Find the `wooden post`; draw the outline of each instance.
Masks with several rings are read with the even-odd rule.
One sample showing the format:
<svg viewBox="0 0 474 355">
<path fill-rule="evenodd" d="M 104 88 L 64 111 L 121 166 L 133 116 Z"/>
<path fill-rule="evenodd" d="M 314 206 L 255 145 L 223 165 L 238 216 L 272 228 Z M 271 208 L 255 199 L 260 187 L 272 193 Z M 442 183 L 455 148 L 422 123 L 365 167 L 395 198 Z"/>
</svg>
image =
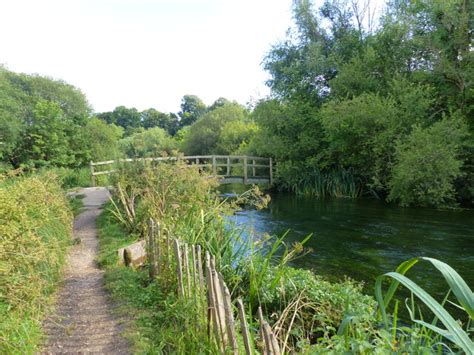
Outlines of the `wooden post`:
<svg viewBox="0 0 474 355">
<path fill-rule="evenodd" d="M 223 348 L 226 349 L 228 343 L 228 339 L 226 331 L 225 318 L 225 314 L 223 293 L 221 288 L 219 279 L 216 269 L 211 270 L 213 285 L 213 290 L 215 298 L 214 299 L 215 308 L 217 309 L 217 315 Z"/>
<path fill-rule="evenodd" d="M 253 177 L 257 176 L 256 175 L 255 159 L 253 159 L 252 162 L 252 169 Z"/>
<path fill-rule="evenodd" d="M 243 162 L 244 170 L 244 185 L 248 184 L 247 183 L 248 178 L 247 173 L 247 156 L 244 156 Z"/>
<path fill-rule="evenodd" d="M 200 282 L 201 286 L 204 284 L 203 269 L 202 267 L 201 246 L 199 245 L 196 246 L 197 258 L 197 265 L 199 277 Z"/>
<path fill-rule="evenodd" d="M 230 176 L 230 172 L 231 168 L 230 163 L 230 157 L 227 157 L 227 165 L 226 176 Z"/>
<path fill-rule="evenodd" d="M 178 292 L 180 296 L 184 298 L 184 290 L 183 281 L 182 266 L 180 248 L 179 242 L 176 238 L 174 241 L 174 248 L 176 260 L 176 268 L 178 279 Z"/>
<path fill-rule="evenodd" d="M 156 270 L 156 274 L 158 275 L 162 272 L 161 266 L 163 257 L 162 246 L 160 245 L 161 239 L 161 232 L 160 223 L 156 222 L 158 223 L 155 223 L 155 237 L 154 241 L 155 245 L 155 256 L 156 262 L 155 260 Z"/>
<path fill-rule="evenodd" d="M 273 183 L 273 163 L 272 158 L 269 158 L 269 180 L 271 186 Z"/>
<path fill-rule="evenodd" d="M 96 185 L 96 178 L 94 174 L 94 168 L 93 161 L 90 161 L 90 165 L 91 179 L 91 183 L 92 187 L 95 187 Z"/>
<path fill-rule="evenodd" d="M 186 295 L 189 299 L 191 296 L 191 280 L 189 266 L 189 257 L 188 244 L 184 243 L 182 251 L 183 253 L 183 263 L 184 269 L 186 276 L 186 287 L 187 285 Z"/>
<path fill-rule="evenodd" d="M 223 279 L 222 275 L 219 274 L 219 278 L 221 289 L 223 293 L 224 307 L 226 323 L 227 333 L 233 353 L 238 355 L 238 347 L 237 340 L 235 332 L 235 327 L 232 309 L 232 306 L 230 293 Z"/>
<path fill-rule="evenodd" d="M 237 305 L 239 314 L 241 329 L 242 334 L 246 353 L 246 355 L 252 355 L 252 348 L 250 344 L 250 340 L 249 331 L 245 315 L 244 305 L 243 304 L 242 299 L 238 298 L 240 299 L 237 299 Z"/>
<path fill-rule="evenodd" d="M 217 308 L 215 291 L 213 279 L 213 271 L 211 267 L 207 265 L 206 270 L 207 291 L 208 307 L 208 336 L 211 341 L 211 332 L 213 329 L 215 340 L 222 353 L 224 350 L 221 340 L 221 337 L 219 321 L 219 314 Z"/>
<path fill-rule="evenodd" d="M 216 176 L 217 174 L 216 157 L 213 154 L 212 159 L 212 172 L 213 176 Z"/>
<path fill-rule="evenodd" d="M 149 219 L 148 230 L 147 250 L 149 265 L 149 276 L 151 280 L 154 280 L 156 276 L 156 257 L 155 253 L 156 251 L 155 242 L 156 244 L 155 237 L 155 224 L 152 218 Z"/>
</svg>

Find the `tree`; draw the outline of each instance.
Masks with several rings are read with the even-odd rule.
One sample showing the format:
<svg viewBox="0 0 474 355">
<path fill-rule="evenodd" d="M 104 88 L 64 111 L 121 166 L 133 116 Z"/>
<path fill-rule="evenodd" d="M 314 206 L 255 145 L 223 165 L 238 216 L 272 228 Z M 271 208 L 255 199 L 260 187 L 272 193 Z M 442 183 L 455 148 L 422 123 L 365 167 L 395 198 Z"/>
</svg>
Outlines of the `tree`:
<svg viewBox="0 0 474 355">
<path fill-rule="evenodd" d="M 170 137 L 166 131 L 159 127 L 156 127 L 134 134 L 119 141 L 119 145 L 120 151 L 129 157 L 135 158 L 136 157 L 156 157 L 172 155 L 176 155 L 177 144 L 172 137 Z"/>
<path fill-rule="evenodd" d="M 112 159 L 116 158 L 118 154 L 118 140 L 123 136 L 123 128 L 112 124 L 108 124 L 97 118 L 94 117 L 89 119 L 84 128 L 84 133 L 88 148 L 89 148 L 89 160 L 98 161 Z"/>
<path fill-rule="evenodd" d="M 143 127 L 141 113 L 135 108 L 128 108 L 124 106 L 118 106 L 111 112 L 106 112 L 97 114 L 97 117 L 103 120 L 109 124 L 114 124 L 121 127 L 125 129 L 125 135 L 130 135 L 136 132 Z"/>
<path fill-rule="evenodd" d="M 64 118 L 64 114 L 58 103 L 42 100 L 37 103 L 29 125 L 24 132 L 21 145 L 16 149 L 15 154 L 17 159 L 17 164 L 24 164 L 30 167 L 47 165 L 58 166 L 69 166 L 74 164 L 74 153 L 69 148 L 69 138 L 67 132 L 69 128 L 68 123 Z"/>
<path fill-rule="evenodd" d="M 167 131 L 170 135 L 174 135 L 176 132 L 178 124 L 178 120 L 176 114 L 168 114 L 160 112 L 152 108 L 150 108 L 141 112 L 141 118 L 143 127 L 146 129 L 157 127 L 159 127 Z"/>
<path fill-rule="evenodd" d="M 16 74 L 0 66 L 0 160 L 13 167 L 26 166 L 30 167 L 47 165 L 74 166 L 84 164 L 87 158 L 87 151 L 80 127 L 84 125 L 90 112 L 90 107 L 83 93 L 69 84 L 36 75 Z"/>
<path fill-rule="evenodd" d="M 243 107 L 234 103 L 226 104 L 206 113 L 190 127 L 184 136 L 182 147 L 186 154 L 228 154 L 232 153 L 231 149 L 236 149 L 241 144 L 241 140 L 246 138 L 252 129 L 245 126 L 248 122 L 247 113 Z M 226 131 L 226 130 L 238 129 L 240 133 Z"/>
<path fill-rule="evenodd" d="M 181 128 L 192 124 L 195 122 L 206 112 L 207 108 L 206 106 L 200 98 L 194 95 L 184 95 L 182 99 L 181 110 L 178 114 L 180 118 L 179 124 Z"/>
</svg>

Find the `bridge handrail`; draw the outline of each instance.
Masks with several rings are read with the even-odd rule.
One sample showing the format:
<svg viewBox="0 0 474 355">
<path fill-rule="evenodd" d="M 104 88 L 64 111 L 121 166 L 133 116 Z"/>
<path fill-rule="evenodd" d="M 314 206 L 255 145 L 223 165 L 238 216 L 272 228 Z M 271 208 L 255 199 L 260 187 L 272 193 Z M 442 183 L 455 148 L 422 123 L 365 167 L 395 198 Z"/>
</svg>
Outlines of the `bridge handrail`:
<svg viewBox="0 0 474 355">
<path fill-rule="evenodd" d="M 138 158 L 128 158 L 96 162 L 90 161 L 90 167 L 92 186 L 95 186 L 95 177 L 99 175 L 107 175 L 116 171 L 115 169 L 111 169 L 100 171 L 95 171 L 95 167 L 120 163 L 143 161 L 181 161 L 190 162 L 192 166 L 212 168 L 212 176 L 227 177 L 231 177 L 230 172 L 232 167 L 243 167 L 243 183 L 247 185 L 248 179 L 248 167 L 252 169 L 252 176 L 257 178 L 256 171 L 257 168 L 268 168 L 269 172 L 267 176 L 271 185 L 273 182 L 273 165 L 272 158 L 240 155 L 196 155 L 192 156 L 182 156 L 160 157 Z M 219 168 L 227 168 L 226 174 L 220 176 L 217 172 Z M 217 162 L 218 159 L 226 159 L 226 163 Z M 212 160 L 209 162 L 200 162 L 203 160 Z M 238 160 L 238 163 L 233 163 L 232 160 Z M 264 163 L 268 161 L 268 165 Z M 258 160 L 259 164 L 256 163 Z"/>
</svg>

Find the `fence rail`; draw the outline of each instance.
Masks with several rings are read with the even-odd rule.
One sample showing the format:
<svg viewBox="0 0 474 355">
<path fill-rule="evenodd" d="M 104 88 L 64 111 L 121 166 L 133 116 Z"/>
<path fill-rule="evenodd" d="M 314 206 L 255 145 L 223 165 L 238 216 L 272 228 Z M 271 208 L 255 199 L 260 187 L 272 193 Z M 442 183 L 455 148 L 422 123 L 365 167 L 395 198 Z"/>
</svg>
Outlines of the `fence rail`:
<svg viewBox="0 0 474 355">
<path fill-rule="evenodd" d="M 96 177 L 102 175 L 109 175 L 116 171 L 114 165 L 133 162 L 182 162 L 208 172 L 212 176 L 217 176 L 222 184 L 228 183 L 259 184 L 266 183 L 273 184 L 273 162 L 271 158 L 251 156 L 229 155 L 200 155 L 198 156 L 188 156 L 166 157 L 127 159 L 112 160 L 97 162 L 90 162 L 91 182 L 92 186 L 96 186 Z M 101 168 L 107 168 L 102 171 Z"/>
</svg>

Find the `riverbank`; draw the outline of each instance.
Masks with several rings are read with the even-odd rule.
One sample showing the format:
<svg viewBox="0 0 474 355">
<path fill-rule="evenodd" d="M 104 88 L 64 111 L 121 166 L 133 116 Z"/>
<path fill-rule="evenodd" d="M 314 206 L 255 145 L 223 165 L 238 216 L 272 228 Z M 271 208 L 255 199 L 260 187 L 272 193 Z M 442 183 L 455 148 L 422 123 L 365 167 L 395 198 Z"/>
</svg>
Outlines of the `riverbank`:
<svg viewBox="0 0 474 355">
<path fill-rule="evenodd" d="M 352 281 L 328 282 L 311 272 L 292 268 L 289 264 L 306 252 L 304 241 L 289 247 L 284 239 L 272 240 L 253 239 L 244 236 L 238 228 L 229 227 L 226 216 L 233 215 L 242 203 L 262 205 L 267 200 L 256 189 L 242 196 L 240 201 L 222 201 L 217 194 L 215 181 L 202 178 L 197 170 L 180 166 L 162 165 L 154 168 L 147 166 L 133 166 L 117 173 L 115 177 L 116 199 L 110 210 L 104 229 L 121 230 L 117 238 L 106 237 L 103 258 L 108 266 L 107 279 L 115 294 L 130 307 L 127 312 L 138 315 L 135 334 L 155 334 L 145 341 L 150 349 L 158 347 L 166 351 L 209 351 L 213 345 L 205 342 L 196 343 L 197 335 L 185 327 L 186 321 L 198 316 L 195 309 L 177 299 L 176 275 L 166 273 L 150 279 L 146 269 L 136 271 L 117 265 L 115 250 L 126 242 L 147 235 L 148 218 L 152 218 L 160 224 L 160 230 L 168 236 L 181 239 L 183 243 L 197 244 L 216 257 L 216 264 L 231 292 L 232 299 L 242 298 L 248 310 L 247 321 L 255 326 L 257 308 L 261 305 L 266 320 L 279 335 L 277 339 L 287 352 L 355 351 L 361 353 L 371 353 L 375 351 L 398 351 L 402 352 L 439 351 L 449 342 L 440 335 L 430 332 L 416 322 L 398 332 L 398 302 L 389 304 L 379 300 L 393 317 L 389 326 L 386 317 L 376 311 L 377 303 L 373 297 L 363 295 L 360 285 Z M 143 337 L 137 336 L 136 345 L 144 344 Z M 259 333 L 253 333 L 258 348 Z M 397 271 L 404 273 L 410 269 L 405 267 Z M 449 325 L 458 329 L 453 320 Z"/>
</svg>

